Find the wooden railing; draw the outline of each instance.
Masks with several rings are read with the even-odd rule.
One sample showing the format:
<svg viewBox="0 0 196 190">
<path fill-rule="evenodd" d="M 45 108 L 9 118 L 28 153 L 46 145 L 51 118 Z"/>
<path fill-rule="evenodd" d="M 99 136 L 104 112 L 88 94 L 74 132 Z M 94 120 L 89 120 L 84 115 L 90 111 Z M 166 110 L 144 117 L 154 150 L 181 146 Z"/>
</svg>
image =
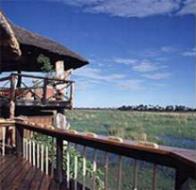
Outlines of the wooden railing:
<svg viewBox="0 0 196 190">
<path fill-rule="evenodd" d="M 6 132 L 8 132 L 8 128 L 11 128 L 15 127 L 15 121 L 13 120 L 4 120 L 3 118 L 3 121 L 0 117 L 0 155 L 4 156 L 6 152 L 6 149 L 10 148 L 8 149 L 12 148 L 11 145 L 14 142 L 9 141 L 6 137 Z"/>
<path fill-rule="evenodd" d="M 54 78 L 38 76 L 23 74 L 16 74 L 14 73 L 7 77 L 0 78 L 0 97 L 3 98 L 8 101 L 12 101 L 11 100 L 15 102 L 19 105 L 29 105 L 34 106 L 45 105 L 54 106 L 56 105 L 64 107 L 67 105 L 68 107 L 72 107 L 73 103 L 74 82 L 72 81 L 63 80 Z"/>
<path fill-rule="evenodd" d="M 188 184 L 189 178 L 196 179 L 196 154 L 194 150 L 190 150 L 164 146 L 159 146 L 153 143 L 141 142 L 135 142 L 113 137 L 109 137 L 99 136 L 91 133 L 85 134 L 78 133 L 75 131 L 67 131 L 59 129 L 48 129 L 47 126 L 40 126 L 34 123 L 29 123 L 20 121 L 16 121 L 15 125 L 16 129 L 16 150 L 19 155 L 23 156 L 27 159 L 34 165 L 36 165 L 48 174 L 53 175 L 59 183 L 66 183 L 68 189 L 78 189 L 78 184 L 81 184 L 81 189 L 97 189 L 96 176 L 100 163 L 100 167 L 103 173 L 102 179 L 103 183 L 102 189 L 124 189 L 132 189 L 136 190 L 141 189 L 158 189 L 159 183 L 161 179 L 157 179 L 159 175 L 159 170 L 162 170 L 167 173 L 164 169 L 159 168 L 164 167 L 171 168 L 173 172 L 168 174 L 171 179 L 171 184 L 170 189 L 181 190 L 189 189 Z M 53 165 L 50 159 L 50 149 L 47 144 L 43 146 L 38 142 L 26 135 L 26 131 L 33 132 L 32 138 L 39 134 L 53 138 L 52 142 L 55 142 L 52 148 L 55 152 L 55 158 L 56 164 Z M 145 178 L 139 180 L 140 172 L 144 166 L 143 162 L 150 164 L 150 167 L 146 168 Z M 110 165 L 115 159 L 111 155 L 117 155 L 116 167 L 115 171 L 111 171 Z M 89 178 L 88 174 L 88 166 L 87 162 L 91 159 L 92 167 L 92 174 Z M 149 187 L 141 187 L 142 181 L 146 178 L 149 180 L 145 185 L 147 185 L 151 180 Z M 71 155 L 71 149 L 77 150 L 81 156 L 80 158 L 76 155 Z M 131 160 L 131 167 L 129 168 L 128 162 L 125 162 L 126 159 Z M 54 167 L 54 171 L 50 169 Z M 82 173 L 81 177 L 78 173 Z M 79 160 L 82 162 L 79 165 Z M 115 188 L 110 185 L 115 185 Z M 122 174 L 126 171 L 125 175 Z M 111 178 L 113 182 L 111 184 Z M 115 184 L 115 180 L 118 182 Z"/>
</svg>

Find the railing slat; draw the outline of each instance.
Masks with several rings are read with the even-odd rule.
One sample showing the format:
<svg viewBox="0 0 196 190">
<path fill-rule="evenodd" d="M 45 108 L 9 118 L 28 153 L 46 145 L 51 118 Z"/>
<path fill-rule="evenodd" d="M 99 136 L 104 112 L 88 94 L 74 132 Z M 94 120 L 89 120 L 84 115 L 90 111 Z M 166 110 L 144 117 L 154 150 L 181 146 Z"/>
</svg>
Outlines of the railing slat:
<svg viewBox="0 0 196 190">
<path fill-rule="evenodd" d="M 29 162 L 32 163 L 32 142 L 33 141 L 29 140 Z"/>
<path fill-rule="evenodd" d="M 41 144 L 37 143 L 37 168 L 40 168 L 40 145 Z"/>
<path fill-rule="evenodd" d="M 47 176 L 49 173 L 49 169 L 48 166 L 49 168 L 48 159 L 49 161 L 48 154 L 48 146 L 46 146 L 45 149 L 45 171 Z"/>
<path fill-rule="evenodd" d="M 82 178 L 82 190 L 85 190 L 86 184 L 86 146 L 84 146 L 83 151 L 83 168 L 82 171 L 83 169 L 82 175 L 83 173 Z"/>
<path fill-rule="evenodd" d="M 4 126 L 2 129 L 2 156 L 5 156 L 5 141 L 6 129 Z"/>
<path fill-rule="evenodd" d="M 121 190 L 122 176 L 122 156 L 119 155 L 118 162 L 118 180 L 117 178 L 118 182 L 118 190 Z"/>
<path fill-rule="evenodd" d="M 108 188 L 108 178 L 109 164 L 109 159 L 108 152 L 105 152 L 105 167 L 104 165 L 105 169 L 104 180 L 104 189 L 107 190 Z"/>
<path fill-rule="evenodd" d="M 25 156 L 26 160 L 30 160 L 28 159 L 29 155 L 29 142 L 27 138 L 26 141 L 26 155 Z"/>
<path fill-rule="evenodd" d="M 138 181 L 138 161 L 136 160 L 134 160 L 134 166 L 133 170 L 134 168 L 133 175 L 133 190 L 139 190 L 137 189 Z"/>
<path fill-rule="evenodd" d="M 95 190 L 96 190 L 96 178 L 97 164 L 97 151 L 98 150 L 94 149 L 93 162 L 93 183 L 92 187 L 93 185 L 92 189 Z"/>
<path fill-rule="evenodd" d="M 68 142 L 67 146 L 66 155 L 66 160 L 67 158 L 66 163 L 66 177 L 67 187 L 69 190 L 70 186 L 70 155 L 69 150 L 70 146 Z"/>
<path fill-rule="evenodd" d="M 23 157 L 25 160 L 26 152 L 26 139 L 24 137 L 23 142 Z"/>
<path fill-rule="evenodd" d="M 33 159 L 33 166 L 37 165 L 36 164 L 35 157 L 35 141 L 32 141 L 32 145 Z"/>
<path fill-rule="evenodd" d="M 157 169 L 157 165 L 155 164 L 153 164 L 153 173 L 152 186 L 152 190 L 156 190 L 156 181 Z"/>
<path fill-rule="evenodd" d="M 78 158 L 76 154 L 74 157 L 74 190 L 77 190 L 77 184 L 78 170 Z M 77 150 L 77 143 L 75 146 L 75 150 Z"/>
<path fill-rule="evenodd" d="M 44 146 L 45 145 L 41 144 L 41 171 L 44 172 Z"/>
</svg>

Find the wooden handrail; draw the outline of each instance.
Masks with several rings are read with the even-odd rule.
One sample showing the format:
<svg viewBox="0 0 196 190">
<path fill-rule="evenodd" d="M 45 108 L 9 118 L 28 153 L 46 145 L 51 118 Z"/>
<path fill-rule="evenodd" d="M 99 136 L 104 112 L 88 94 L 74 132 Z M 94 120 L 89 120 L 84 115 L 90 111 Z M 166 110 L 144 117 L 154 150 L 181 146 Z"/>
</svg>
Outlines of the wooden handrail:
<svg viewBox="0 0 196 190">
<path fill-rule="evenodd" d="M 22 127 L 22 128 L 36 132 L 50 136 L 58 138 L 74 143 L 105 151 L 137 159 L 170 167 L 174 168 L 183 167 L 190 172 L 190 177 L 196 178 L 195 168 L 196 166 L 196 152 L 193 150 L 178 148 L 166 146 L 159 146 L 159 148 L 148 147 L 139 144 L 135 141 L 125 140 L 121 142 L 109 140 L 106 136 L 101 136 L 99 135 L 95 137 L 79 133 L 74 133 L 60 129 L 53 129 L 43 128 L 38 125 L 34 125 L 25 123 L 20 121 L 16 121 L 16 127 Z"/>
<path fill-rule="evenodd" d="M 43 79 L 47 79 L 49 81 L 57 81 L 67 83 L 73 83 L 76 81 L 66 80 L 61 79 L 46 77 L 38 76 L 23 74 L 13 73 L 9 76 L 13 76 L 11 75 L 15 76 L 19 76 L 29 78 Z"/>
<path fill-rule="evenodd" d="M 10 76 L 6 77 L 0 78 L 0 82 L 8 80 L 10 80 L 12 78 Z"/>
<path fill-rule="evenodd" d="M 53 137 L 61 138 L 70 142 L 79 144 L 90 147 L 99 149 L 113 153 L 119 154 L 124 156 L 131 157 L 138 159 L 138 155 L 132 155 L 133 151 L 137 151 L 143 153 L 147 153 L 151 155 L 159 156 L 163 158 L 168 156 L 168 159 L 177 159 L 169 163 L 162 160 L 158 160 L 155 158 L 150 159 L 150 160 L 146 157 L 139 159 L 171 167 L 176 167 L 176 161 L 182 163 L 188 167 L 193 167 L 193 169 L 196 169 L 196 151 L 191 149 L 186 149 L 167 146 L 159 146 L 159 148 L 155 148 L 142 146 L 135 141 L 125 140 L 123 142 L 113 141 L 109 140 L 106 136 L 97 135 L 95 136 L 91 135 L 87 135 L 80 133 L 75 133 L 67 131 L 60 129 L 54 129 L 44 128 L 40 126 L 28 123 L 22 121 L 6 120 L 4 121 L 0 121 L 0 127 L 4 127 L 13 126 L 19 127 L 46 135 Z"/>
</svg>

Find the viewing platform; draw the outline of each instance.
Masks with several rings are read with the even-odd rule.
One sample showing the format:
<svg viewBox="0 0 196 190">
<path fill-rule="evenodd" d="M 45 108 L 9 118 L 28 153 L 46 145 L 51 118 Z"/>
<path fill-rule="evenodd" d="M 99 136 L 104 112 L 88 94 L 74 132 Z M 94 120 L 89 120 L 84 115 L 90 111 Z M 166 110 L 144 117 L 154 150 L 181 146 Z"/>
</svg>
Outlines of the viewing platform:
<svg viewBox="0 0 196 190">
<path fill-rule="evenodd" d="M 0 78 L 0 100 L 1 104 L 0 106 L 5 107 L 9 107 L 11 100 L 15 105 L 17 110 L 21 111 L 26 108 L 42 110 L 46 109 L 50 110 L 67 109 L 72 109 L 73 103 L 74 81 L 70 81 L 57 79 L 50 77 L 45 77 L 32 75 L 18 74 L 12 74 L 7 77 Z"/>
</svg>

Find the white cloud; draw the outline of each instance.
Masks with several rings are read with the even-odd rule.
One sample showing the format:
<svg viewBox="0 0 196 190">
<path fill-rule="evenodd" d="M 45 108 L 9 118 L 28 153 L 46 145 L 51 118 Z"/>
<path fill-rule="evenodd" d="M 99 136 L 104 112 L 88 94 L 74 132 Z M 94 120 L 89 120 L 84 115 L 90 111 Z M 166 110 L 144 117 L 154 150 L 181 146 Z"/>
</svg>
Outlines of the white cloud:
<svg viewBox="0 0 196 190">
<path fill-rule="evenodd" d="M 66 2 L 64 3 L 76 6 L 85 6 L 83 5 L 87 6 L 91 6 L 95 5 L 100 2 L 104 0 L 59 0 L 57 1 Z"/>
<path fill-rule="evenodd" d="M 118 86 L 123 89 L 127 90 L 136 91 L 144 89 L 143 82 L 142 80 L 137 80 L 131 79 L 133 80 L 128 80 L 120 81 L 118 82 Z"/>
<path fill-rule="evenodd" d="M 82 7 L 83 10 L 87 12 L 96 13 L 103 13 L 108 14 L 112 16 L 127 17 L 143 17 L 157 15 L 173 15 L 171 14 L 178 15 L 191 14 L 195 14 L 195 0 L 185 0 L 182 4 L 182 0 L 58 0 L 60 1 L 70 5 L 75 6 Z"/>
<path fill-rule="evenodd" d="M 184 2 L 184 6 L 178 13 L 178 15 L 182 15 L 191 14 L 196 15 L 196 1 L 194 0 L 188 0 Z"/>
<path fill-rule="evenodd" d="M 144 61 L 140 63 L 133 66 L 132 69 L 137 72 L 142 72 L 143 73 L 155 71 L 159 70 L 159 69 L 158 65 L 152 63 L 147 61 Z"/>
<path fill-rule="evenodd" d="M 168 72 L 166 72 L 168 68 L 168 65 L 164 64 L 161 64 L 156 62 L 152 62 L 148 60 L 143 60 L 127 58 L 116 58 L 114 61 L 117 63 L 126 65 L 130 66 L 131 69 L 136 72 L 140 74 L 140 76 L 141 76 L 148 79 L 156 80 L 160 80 L 169 78 L 172 75 Z M 127 87 L 127 84 L 124 84 L 124 87 Z M 135 83 L 136 86 L 138 84 L 140 87 L 139 83 Z M 167 51 L 170 51 L 168 48 Z M 164 50 L 166 50 L 165 48 Z M 128 83 L 129 85 L 129 82 Z"/>
<path fill-rule="evenodd" d="M 98 84 L 100 85 L 102 83 L 114 85 L 121 89 L 135 91 L 139 90 L 144 89 L 143 82 L 143 80 L 137 79 L 127 79 L 127 77 L 125 75 L 121 74 L 103 74 L 103 71 L 100 69 L 88 67 L 84 67 L 79 70 L 74 71 L 73 75 L 77 77 L 80 77 L 80 81 L 79 85 L 80 85 L 79 89 L 83 90 L 89 88 Z"/>
<path fill-rule="evenodd" d="M 171 54 L 178 53 L 180 50 L 178 48 L 171 46 L 164 46 L 157 48 L 144 50 L 144 51 L 142 55 L 146 57 L 155 58 L 157 58 L 165 56 L 167 54 Z"/>
<path fill-rule="evenodd" d="M 84 67 L 79 70 L 74 71 L 73 75 L 80 77 L 84 77 L 89 79 L 103 81 L 107 82 L 111 82 L 117 80 L 126 78 L 125 77 L 125 76 L 121 74 L 114 74 L 104 75 L 102 71 L 100 69 L 88 67 Z"/>
<path fill-rule="evenodd" d="M 160 50 L 163 52 L 168 53 L 172 53 L 177 51 L 177 49 L 173 47 L 169 46 L 163 46 L 163 48 L 162 46 Z"/>
<path fill-rule="evenodd" d="M 191 49 L 193 50 L 186 51 L 182 53 L 183 56 L 192 57 L 196 56 L 196 48 Z"/>
<path fill-rule="evenodd" d="M 122 64 L 126 65 L 131 66 L 132 70 L 136 72 L 145 73 L 157 71 L 168 68 L 168 66 L 167 65 L 154 62 L 152 62 L 146 59 L 142 60 L 138 59 L 124 58 L 117 58 L 113 60 L 115 63 Z"/>
<path fill-rule="evenodd" d="M 115 63 L 123 64 L 128 65 L 132 65 L 138 62 L 138 60 L 137 59 L 125 58 L 117 58 L 113 60 Z"/>
<path fill-rule="evenodd" d="M 157 73 L 147 74 L 143 75 L 144 77 L 149 79 L 156 80 L 168 79 L 171 75 L 171 73 L 167 72 L 163 72 L 161 73 Z"/>
</svg>

